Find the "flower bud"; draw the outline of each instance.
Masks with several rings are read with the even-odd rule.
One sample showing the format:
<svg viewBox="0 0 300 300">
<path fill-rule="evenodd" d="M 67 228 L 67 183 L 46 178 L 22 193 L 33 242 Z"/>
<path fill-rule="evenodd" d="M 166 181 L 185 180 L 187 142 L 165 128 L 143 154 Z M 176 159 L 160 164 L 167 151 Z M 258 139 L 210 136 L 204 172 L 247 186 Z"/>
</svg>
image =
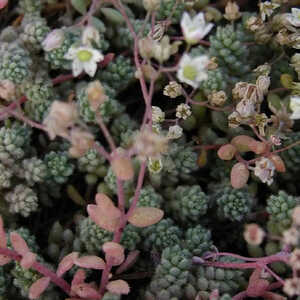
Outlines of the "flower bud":
<svg viewBox="0 0 300 300">
<path fill-rule="evenodd" d="M 108 97 L 106 96 L 105 91 L 103 87 L 100 82 L 100 81 L 97 80 L 90 83 L 89 84 L 87 88 L 87 95 L 88 101 L 93 111 L 97 111 L 102 104 L 106 101 Z"/>
<path fill-rule="evenodd" d="M 94 143 L 94 136 L 90 133 L 79 128 L 73 128 L 70 133 L 70 139 L 72 146 L 69 151 L 72 156 L 75 157 L 80 157 L 84 155 L 89 149 L 93 147 Z"/>
<path fill-rule="evenodd" d="M 231 160 L 234 156 L 236 152 L 236 148 L 231 144 L 228 144 L 221 146 L 217 153 L 219 158 L 223 160 Z"/>
<path fill-rule="evenodd" d="M 217 91 L 219 92 L 214 92 L 208 96 L 208 99 L 211 104 L 219 107 L 224 105 L 227 99 L 227 96 L 225 92 L 223 91 Z"/>
<path fill-rule="evenodd" d="M 7 101 L 11 101 L 18 97 L 17 89 L 16 88 L 15 84 L 11 81 L 7 79 L 0 81 L 0 98 L 5 100 Z"/>
<path fill-rule="evenodd" d="M 252 224 L 250 224 L 246 225 L 244 233 L 244 238 L 248 244 L 252 245 L 256 245 L 256 246 L 261 244 L 265 235 L 265 233 L 261 228 L 260 226 L 254 223 Z"/>
<path fill-rule="evenodd" d="M 279 155 L 272 154 L 269 158 L 273 163 L 275 167 L 276 171 L 283 173 L 286 171 L 285 163 L 284 162 Z"/>
<path fill-rule="evenodd" d="M 233 188 L 238 189 L 239 189 L 245 186 L 248 180 L 250 174 L 249 171 L 246 166 L 242 163 L 236 163 L 232 168 L 230 178 L 231 176 L 231 184 Z"/>
<path fill-rule="evenodd" d="M 85 45 L 91 45 L 92 42 L 96 42 L 94 43 L 98 44 L 100 40 L 100 38 L 99 32 L 95 27 L 91 26 L 86 26 L 83 31 L 82 36 L 82 43 Z"/>
<path fill-rule="evenodd" d="M 225 13 L 224 17 L 229 21 L 234 21 L 240 18 L 241 16 L 241 14 L 239 10 L 239 6 L 234 2 L 229 1 L 227 4 L 225 8 Z"/>
<path fill-rule="evenodd" d="M 134 171 L 131 159 L 130 157 L 126 156 L 125 151 L 121 148 L 120 148 L 116 150 L 117 152 L 114 156 L 111 163 L 112 169 L 114 172 L 117 178 L 124 181 L 132 179 L 134 175 Z"/>
<path fill-rule="evenodd" d="M 147 37 L 140 39 L 138 43 L 139 47 L 139 52 L 141 56 L 145 59 L 150 59 L 153 57 L 153 53 L 155 44 L 155 42 L 152 38 L 148 37 Z"/>
<path fill-rule="evenodd" d="M 55 29 L 49 33 L 42 43 L 42 44 L 44 51 L 50 51 L 59 48 L 62 44 L 64 40 L 64 34 L 63 30 L 59 29 Z"/>
</svg>

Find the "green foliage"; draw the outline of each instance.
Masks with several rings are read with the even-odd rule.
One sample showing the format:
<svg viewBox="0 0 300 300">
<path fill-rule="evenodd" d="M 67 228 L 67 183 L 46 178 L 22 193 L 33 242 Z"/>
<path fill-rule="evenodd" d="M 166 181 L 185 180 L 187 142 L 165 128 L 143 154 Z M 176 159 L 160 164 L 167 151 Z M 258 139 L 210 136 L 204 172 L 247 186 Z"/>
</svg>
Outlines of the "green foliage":
<svg viewBox="0 0 300 300">
<path fill-rule="evenodd" d="M 10 79 L 13 83 L 18 84 L 22 83 L 26 79 L 31 76 L 31 67 L 33 62 L 28 51 L 23 48 L 17 43 L 10 43 L 9 46 L 3 45 L 0 49 L 0 79 L 4 80 L 5 79 Z"/>
<path fill-rule="evenodd" d="M 166 248 L 163 250 L 161 259 L 160 263 L 156 268 L 154 276 L 152 278 L 150 285 L 145 294 L 145 300 L 161 300 L 178 299 L 182 299 L 183 291 L 183 286 L 187 283 L 188 279 L 189 271 L 191 268 L 191 256 L 190 252 L 184 249 L 177 245 Z"/>
<path fill-rule="evenodd" d="M 211 231 L 210 231 L 199 224 L 194 227 L 188 228 L 185 233 L 185 237 L 184 244 L 189 251 L 194 255 L 198 256 L 202 256 L 205 252 L 210 250 L 213 244 L 211 238 Z"/>
<path fill-rule="evenodd" d="M 184 10 L 184 3 L 181 3 L 181 1 L 171 0 L 164 0 L 166 1 L 161 1 L 160 7 L 158 11 L 157 12 L 157 19 L 160 20 L 170 19 L 172 22 L 173 23 L 179 23 L 181 17 Z"/>
<path fill-rule="evenodd" d="M 219 188 L 214 196 L 218 205 L 218 214 L 222 217 L 229 220 L 234 221 L 240 221 L 244 219 L 250 212 L 254 203 L 254 199 L 248 191 L 244 189 L 235 189 L 230 186 L 226 185 Z"/>
<path fill-rule="evenodd" d="M 162 196 L 156 192 L 152 186 L 150 185 L 146 185 L 148 186 L 145 186 L 141 189 L 139 199 L 137 205 L 139 207 L 153 207 L 160 208 L 162 204 L 163 200 Z M 130 202 L 134 199 L 132 198 L 131 197 Z"/>
<path fill-rule="evenodd" d="M 230 24 L 224 27 L 218 26 L 216 34 L 210 36 L 210 41 L 211 45 L 210 50 L 210 55 L 218 58 L 218 64 L 222 67 L 226 68 L 231 75 L 244 75 L 250 71 L 250 67 L 247 60 L 248 60 L 249 51 L 247 47 L 240 41 L 239 37 L 240 37 Z"/>
<path fill-rule="evenodd" d="M 191 221 L 189 222 L 198 222 L 200 217 L 206 214 L 208 207 L 208 202 L 209 198 L 202 190 L 202 188 L 198 185 L 194 185 L 192 186 L 178 186 L 174 192 L 173 198 L 169 204 L 171 212 L 180 220 L 183 222 Z"/>
<path fill-rule="evenodd" d="M 21 0 L 19 1 L 19 5 L 20 11 L 24 14 L 26 13 L 31 14 L 37 15 L 41 12 L 42 6 L 42 0 Z"/>
<path fill-rule="evenodd" d="M 226 91 L 227 87 L 227 83 L 228 79 L 227 76 L 226 71 L 223 70 L 218 68 L 218 69 L 208 71 L 208 79 L 204 81 L 203 82 L 201 86 L 201 87 L 206 95 L 208 95 L 214 92 L 221 91 L 221 90 Z"/>
<path fill-rule="evenodd" d="M 59 184 L 61 184 L 65 183 L 68 179 L 68 177 L 72 175 L 74 168 L 73 164 L 70 162 L 67 154 L 63 152 L 56 152 L 52 151 L 46 155 L 44 159 L 44 163 L 46 164 L 47 168 L 47 180 L 49 181 L 53 181 Z"/>
<path fill-rule="evenodd" d="M 131 62 L 131 60 L 121 55 L 120 55 L 115 59 L 107 66 L 105 70 L 101 70 L 97 73 L 97 77 L 100 81 L 105 83 L 113 88 L 118 92 L 119 92 L 127 88 L 130 83 L 134 78 L 134 74 L 135 70 Z"/>
<path fill-rule="evenodd" d="M 43 182 L 47 175 L 47 168 L 44 162 L 36 157 L 33 157 L 29 159 L 24 159 L 22 163 L 24 170 L 24 176 L 27 182 L 30 186 L 34 185 L 36 183 Z"/>
<path fill-rule="evenodd" d="M 1 163 L 0 164 L 0 189 L 2 189 L 9 188 L 11 185 L 11 180 L 13 176 L 13 172 L 12 170 L 7 168 L 6 166 Z"/>
<path fill-rule="evenodd" d="M 143 247 L 147 250 L 154 249 L 158 251 L 162 251 L 165 248 L 173 246 L 179 244 L 181 240 L 183 235 L 182 231 L 179 227 L 175 225 L 173 219 L 167 218 L 162 220 L 158 223 L 148 227 L 142 230 L 143 242 Z"/>
</svg>

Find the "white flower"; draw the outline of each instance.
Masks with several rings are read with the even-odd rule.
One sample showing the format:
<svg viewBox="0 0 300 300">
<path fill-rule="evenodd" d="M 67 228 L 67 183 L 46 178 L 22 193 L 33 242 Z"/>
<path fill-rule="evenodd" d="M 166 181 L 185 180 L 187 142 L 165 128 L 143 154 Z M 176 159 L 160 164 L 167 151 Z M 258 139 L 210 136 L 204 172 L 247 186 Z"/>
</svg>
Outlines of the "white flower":
<svg viewBox="0 0 300 300">
<path fill-rule="evenodd" d="M 100 41 L 100 37 L 99 32 L 95 27 L 91 26 L 86 26 L 83 31 L 82 36 L 82 41 L 83 45 L 87 45 L 87 46 L 91 45 L 92 42 L 95 42 L 97 45 Z"/>
<path fill-rule="evenodd" d="M 181 137 L 183 133 L 183 129 L 178 125 L 173 125 L 175 126 L 170 126 L 169 129 L 167 136 L 167 138 L 172 139 L 177 139 Z"/>
<path fill-rule="evenodd" d="M 160 108 L 156 106 L 152 106 L 152 121 L 155 123 L 159 123 L 163 122 L 165 118 L 165 114 Z"/>
<path fill-rule="evenodd" d="M 255 113 L 255 106 L 254 102 L 250 99 L 243 99 L 238 103 L 236 107 L 236 111 L 239 113 L 242 118 L 247 118 L 253 116 Z"/>
<path fill-rule="evenodd" d="M 73 60 L 72 66 L 73 72 L 74 77 L 78 76 L 83 71 L 85 71 L 90 77 L 94 76 L 97 69 L 97 63 L 103 60 L 105 58 L 104 57 L 101 52 L 95 49 L 89 47 L 83 46 L 75 48 L 76 47 L 71 47 L 65 55 L 64 57 L 69 60 Z"/>
<path fill-rule="evenodd" d="M 197 42 L 205 37 L 212 28 L 215 25 L 211 23 L 206 23 L 204 13 L 200 12 L 195 17 L 191 18 L 189 14 L 186 12 L 184 12 L 181 21 L 181 26 L 184 37 L 187 43 L 192 45 L 197 43 Z"/>
<path fill-rule="evenodd" d="M 204 55 L 198 56 L 194 58 L 193 58 L 187 54 L 184 54 L 181 59 L 179 64 L 179 68 L 177 74 L 178 79 L 182 82 L 184 82 L 190 85 L 195 88 L 195 89 L 199 87 L 200 82 L 205 80 L 208 78 L 207 69 L 209 62 L 210 61 L 208 56 Z"/>
<path fill-rule="evenodd" d="M 293 113 L 292 114 L 290 117 L 292 119 L 300 119 L 300 96 L 292 96 L 290 99 L 290 109 L 291 109 Z"/>
<path fill-rule="evenodd" d="M 181 103 L 183 104 L 178 105 L 176 109 L 176 117 L 184 119 L 187 119 L 191 114 L 190 106 L 187 104 Z"/>
<path fill-rule="evenodd" d="M 42 42 L 43 50 L 46 51 L 50 51 L 59 48 L 62 44 L 64 40 L 64 31 L 60 29 L 56 29 L 52 31 L 51 31 Z"/>
<path fill-rule="evenodd" d="M 257 161 L 256 162 L 254 170 L 255 177 L 256 176 L 264 183 L 268 183 L 266 184 L 271 185 L 273 181 L 274 172 L 275 170 L 275 166 L 271 160 L 265 157 L 263 157 Z"/>
<path fill-rule="evenodd" d="M 291 25 L 295 26 L 296 27 L 300 27 L 300 9 L 296 8 L 292 8 L 291 10 L 292 12 L 291 14 L 287 14 L 287 19 Z"/>
<path fill-rule="evenodd" d="M 266 1 L 264 2 L 259 4 L 260 11 L 261 15 L 261 18 L 264 22 L 266 18 L 266 16 L 268 16 L 268 17 L 272 15 L 274 9 L 275 9 L 281 6 L 280 5 L 275 3 L 271 3 L 270 1 Z"/>
</svg>

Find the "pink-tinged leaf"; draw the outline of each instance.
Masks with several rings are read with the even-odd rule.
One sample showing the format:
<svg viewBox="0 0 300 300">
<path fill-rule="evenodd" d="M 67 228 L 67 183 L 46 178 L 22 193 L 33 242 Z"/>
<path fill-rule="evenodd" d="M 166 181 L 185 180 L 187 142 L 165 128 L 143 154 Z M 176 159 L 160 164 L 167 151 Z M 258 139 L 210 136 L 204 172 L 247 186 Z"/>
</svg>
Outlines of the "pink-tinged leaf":
<svg viewBox="0 0 300 300">
<path fill-rule="evenodd" d="M 83 283 L 76 285 L 72 286 L 72 291 L 75 293 L 80 297 L 86 299 L 91 299 L 89 298 L 95 299 L 99 299 L 100 297 L 99 293 L 89 284 L 85 283 Z"/>
<path fill-rule="evenodd" d="M 130 290 L 130 288 L 127 282 L 123 280 L 116 280 L 114 281 L 110 281 L 107 285 L 106 287 L 109 292 L 116 294 L 129 294 Z"/>
<path fill-rule="evenodd" d="M 84 283 L 84 282 L 86 278 L 86 274 L 84 270 L 82 269 L 78 269 L 74 275 L 71 283 L 71 288 L 72 290 L 72 286 L 78 285 L 79 284 Z"/>
<path fill-rule="evenodd" d="M 108 212 L 104 213 L 102 208 L 101 208 L 97 205 L 89 205 L 88 204 L 87 209 L 89 216 L 99 227 L 111 232 L 114 232 L 119 226 L 120 218 L 120 214 L 117 218 L 115 217 L 110 217 Z"/>
<path fill-rule="evenodd" d="M 270 284 L 267 280 L 263 279 L 260 278 L 261 273 L 262 269 L 260 268 L 256 268 L 252 273 L 250 277 L 248 286 L 246 292 L 247 292 L 247 296 L 252 297 L 258 297 L 262 296 L 267 289 Z"/>
<path fill-rule="evenodd" d="M 102 248 L 105 253 L 105 258 L 108 263 L 108 261 L 114 266 L 120 265 L 125 259 L 124 250 L 124 248 L 120 244 L 113 242 L 106 242 L 102 247 Z"/>
<path fill-rule="evenodd" d="M 281 172 L 282 173 L 286 172 L 286 169 L 284 161 L 283 161 L 279 155 L 271 155 L 269 158 L 273 163 L 275 167 L 277 172 Z"/>
<path fill-rule="evenodd" d="M 96 203 L 99 208 L 99 209 L 101 212 L 102 213 L 108 217 L 113 218 L 119 218 L 121 214 L 120 210 L 116 207 L 112 200 L 106 195 L 102 193 L 98 193 L 96 196 Z"/>
<path fill-rule="evenodd" d="M 128 222 L 137 227 L 145 227 L 150 226 L 157 223 L 163 218 L 164 214 L 164 212 L 160 209 L 152 207 L 138 207 L 133 211 L 132 215 L 128 218 Z"/>
<path fill-rule="evenodd" d="M 236 149 L 233 145 L 229 144 L 227 144 L 222 146 L 221 146 L 217 153 L 219 158 L 223 160 L 231 160 L 234 156 L 237 150 Z"/>
<path fill-rule="evenodd" d="M 0 266 L 6 265 L 8 263 L 12 260 L 10 257 L 4 255 L 0 255 Z"/>
<path fill-rule="evenodd" d="M 2 217 L 0 215 L 0 247 L 2 248 L 6 248 L 7 242 L 6 234 L 4 229 L 4 225 Z"/>
<path fill-rule="evenodd" d="M 2 9 L 7 6 L 8 2 L 8 0 L 0 0 L 0 9 Z"/>
<path fill-rule="evenodd" d="M 84 256 L 80 257 L 75 260 L 75 264 L 80 267 L 84 268 L 93 269 L 102 270 L 105 268 L 105 264 L 104 260 L 97 256 Z"/>
<path fill-rule="evenodd" d="M 48 277 L 43 277 L 41 278 L 32 284 L 29 290 L 29 298 L 31 299 L 35 299 L 39 298 L 42 293 L 46 290 L 50 282 L 50 278 Z"/>
<path fill-rule="evenodd" d="M 73 252 L 63 258 L 59 264 L 57 269 L 56 274 L 60 277 L 66 272 L 71 269 L 74 264 L 74 262 L 77 258 L 79 253 L 77 252 Z"/>
<path fill-rule="evenodd" d="M 23 256 L 29 252 L 30 252 L 29 248 L 28 248 L 27 244 L 23 238 L 16 232 L 11 232 L 10 235 L 10 239 L 13 247 L 15 251 L 19 254 Z"/>
<path fill-rule="evenodd" d="M 21 264 L 22 268 L 27 269 L 31 268 L 32 266 L 36 261 L 36 254 L 31 252 L 26 253 L 24 256 L 23 256 L 21 261 L 20 262 L 20 266 Z"/>
<path fill-rule="evenodd" d="M 120 274 L 129 269 L 134 265 L 137 260 L 139 256 L 140 252 L 139 250 L 135 250 L 131 252 L 130 252 L 127 257 L 125 261 L 124 261 L 122 265 L 120 265 L 116 271 L 116 274 Z"/>
<path fill-rule="evenodd" d="M 128 157 L 120 156 L 116 156 L 111 162 L 112 169 L 117 178 L 120 180 L 126 181 L 132 179 L 134 175 L 134 171 L 131 159 Z"/>
<path fill-rule="evenodd" d="M 239 189 L 245 186 L 248 180 L 250 173 L 246 166 L 242 163 L 236 163 L 233 167 L 232 166 L 230 178 L 231 176 L 231 184 L 233 188 L 238 189 Z"/>
</svg>

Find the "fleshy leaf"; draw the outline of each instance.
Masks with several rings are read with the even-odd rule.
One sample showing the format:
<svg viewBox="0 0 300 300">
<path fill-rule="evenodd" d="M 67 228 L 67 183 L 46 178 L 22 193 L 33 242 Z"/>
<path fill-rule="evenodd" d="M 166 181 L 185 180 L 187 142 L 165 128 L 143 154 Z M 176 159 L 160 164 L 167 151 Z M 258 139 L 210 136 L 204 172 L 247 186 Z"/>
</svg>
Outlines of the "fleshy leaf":
<svg viewBox="0 0 300 300">
<path fill-rule="evenodd" d="M 128 294 L 130 292 L 130 288 L 127 282 L 123 280 L 116 280 L 108 283 L 106 287 L 109 292 L 116 294 Z"/>
<path fill-rule="evenodd" d="M 231 144 L 228 144 L 221 146 L 217 153 L 219 158 L 223 160 L 231 160 L 234 156 L 236 152 L 236 148 Z"/>
<path fill-rule="evenodd" d="M 77 258 L 78 256 L 78 252 L 73 252 L 63 258 L 59 264 L 57 269 L 56 274 L 60 277 L 66 272 L 71 269 L 74 264 L 74 262 Z"/>
<path fill-rule="evenodd" d="M 239 189 L 245 186 L 248 180 L 250 173 L 246 166 L 242 163 L 236 163 L 233 167 L 232 166 L 230 178 L 231 176 L 231 184 L 233 188 L 238 189 Z"/>
<path fill-rule="evenodd" d="M 150 226 L 157 223 L 163 218 L 164 212 L 160 209 L 152 207 L 139 207 L 134 210 L 134 211 L 132 215 L 128 218 L 128 222 L 137 227 L 145 227 Z"/>
<path fill-rule="evenodd" d="M 22 268 L 27 269 L 31 268 L 34 263 L 35 263 L 36 259 L 36 254 L 31 252 L 27 252 L 22 258 L 21 262 L 20 260 L 20 266 L 21 264 Z"/>
<path fill-rule="evenodd" d="M 31 299 L 35 299 L 39 298 L 42 293 L 46 290 L 50 282 L 50 278 L 48 277 L 42 277 L 32 284 L 29 290 L 29 298 Z"/>
<path fill-rule="evenodd" d="M 9 257 L 4 255 L 0 255 L 0 266 L 3 266 L 10 262 L 12 259 Z"/>
<path fill-rule="evenodd" d="M 78 295 L 79 297 L 87 299 L 93 298 L 91 299 L 99 299 L 99 294 L 90 284 L 84 283 L 83 283 L 76 285 L 72 286 L 72 291 Z"/>
<path fill-rule="evenodd" d="M 3 220 L 1 216 L 0 217 L 0 247 L 2 248 L 6 248 L 7 242 L 6 234 L 4 228 Z"/>
<path fill-rule="evenodd" d="M 78 269 L 74 275 L 72 280 L 72 284 L 70 285 L 74 286 L 72 285 L 77 285 L 83 283 L 84 283 L 84 282 L 86 278 L 86 274 L 84 270 L 82 269 Z"/>
<path fill-rule="evenodd" d="M 77 266 L 84 268 L 101 270 L 105 268 L 105 263 L 103 259 L 97 256 L 81 256 L 83 257 L 76 258 L 74 262 Z"/>
<path fill-rule="evenodd" d="M 86 14 L 87 8 L 87 1 L 85 0 L 71 0 L 71 3 L 74 8 L 75 9 L 80 13 L 83 15 Z"/>
<path fill-rule="evenodd" d="M 31 252 L 30 251 L 25 240 L 16 232 L 11 232 L 10 235 L 10 239 L 13 247 L 15 251 L 19 254 L 23 256 L 29 252 Z"/>
</svg>

